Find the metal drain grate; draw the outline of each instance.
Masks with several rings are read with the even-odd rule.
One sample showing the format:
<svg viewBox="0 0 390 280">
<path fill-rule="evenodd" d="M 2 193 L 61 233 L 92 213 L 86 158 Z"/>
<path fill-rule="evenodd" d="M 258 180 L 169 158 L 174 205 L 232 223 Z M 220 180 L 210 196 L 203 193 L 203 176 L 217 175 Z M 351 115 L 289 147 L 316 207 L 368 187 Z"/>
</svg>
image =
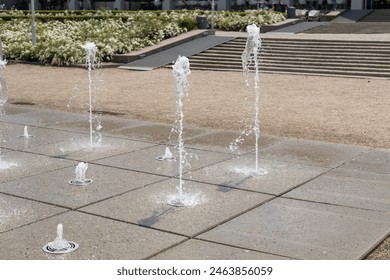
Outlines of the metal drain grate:
<svg viewBox="0 0 390 280">
<path fill-rule="evenodd" d="M 76 243 L 72 241 L 67 241 L 67 242 L 69 246 L 68 246 L 65 248 L 58 249 L 50 247 L 52 246 L 50 245 L 54 243 L 52 242 L 51 242 L 47 244 L 43 247 L 43 251 L 47 253 L 54 254 L 63 254 L 72 252 L 78 249 L 79 245 Z"/>
<path fill-rule="evenodd" d="M 82 181 L 80 181 L 73 179 L 75 180 L 71 180 L 67 182 L 71 185 L 82 186 L 83 186 L 91 184 L 94 181 L 91 179 L 86 179 Z"/>
</svg>

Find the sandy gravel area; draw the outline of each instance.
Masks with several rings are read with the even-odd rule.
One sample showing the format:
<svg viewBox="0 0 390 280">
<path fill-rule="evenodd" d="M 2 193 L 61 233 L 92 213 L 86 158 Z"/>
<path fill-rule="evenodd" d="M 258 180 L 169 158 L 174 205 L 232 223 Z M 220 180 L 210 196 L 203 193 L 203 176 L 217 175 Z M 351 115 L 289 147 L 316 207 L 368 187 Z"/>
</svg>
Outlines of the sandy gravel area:
<svg viewBox="0 0 390 280">
<path fill-rule="evenodd" d="M 265 134 L 315 140 L 390 148 L 390 80 L 270 74 L 261 74 L 261 131 Z M 175 89 L 176 83 L 170 69 L 159 69 L 152 71 L 132 71 L 113 68 L 104 68 L 91 71 L 94 100 L 94 109 L 118 114 L 123 117 L 169 123 L 174 122 L 176 109 L 175 100 Z M 242 73 L 194 71 L 188 76 L 190 86 L 189 95 L 184 99 L 185 125 L 235 130 L 239 131 L 245 122 L 252 122 L 254 114 L 254 90 L 252 86 L 246 87 Z M 83 68 L 64 68 L 23 64 L 11 64 L 6 67 L 5 73 L 10 94 L 9 103 L 34 103 L 36 107 L 75 111 L 86 111 L 88 96 L 88 70 Z"/>
</svg>

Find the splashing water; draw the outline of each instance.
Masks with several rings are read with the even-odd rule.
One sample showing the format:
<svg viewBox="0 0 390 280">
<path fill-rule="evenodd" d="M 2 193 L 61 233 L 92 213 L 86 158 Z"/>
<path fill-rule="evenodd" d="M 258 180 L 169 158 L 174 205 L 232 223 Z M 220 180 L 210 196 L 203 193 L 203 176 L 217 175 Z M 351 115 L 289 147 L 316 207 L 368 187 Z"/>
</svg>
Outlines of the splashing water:
<svg viewBox="0 0 390 280">
<path fill-rule="evenodd" d="M 68 253 L 73 251 L 77 249 L 79 246 L 78 244 L 71 241 L 68 241 L 63 238 L 63 225 L 58 223 L 57 228 L 57 233 L 56 237 L 54 241 L 50 242 L 43 247 L 43 250 L 48 253 L 60 254 L 64 253 Z"/>
<path fill-rule="evenodd" d="M 162 156 L 158 156 L 156 159 L 161 161 L 166 160 L 175 160 L 175 158 L 172 153 L 168 147 L 166 147 L 165 152 L 166 153 Z"/>
<path fill-rule="evenodd" d="M 258 167 L 259 163 L 258 164 L 259 158 L 259 146 L 260 128 L 259 124 L 260 112 L 260 89 L 259 64 L 258 54 L 261 47 L 260 31 L 260 27 L 258 27 L 254 24 L 247 26 L 247 30 L 248 34 L 245 49 L 242 54 L 242 61 L 243 73 L 245 81 L 247 88 L 250 84 L 249 81 L 250 67 L 253 63 L 255 69 L 254 78 L 255 104 L 255 113 L 254 124 L 251 126 L 249 131 L 243 131 L 240 135 L 230 146 L 230 150 L 235 150 L 239 144 L 243 141 L 245 136 L 247 136 L 253 131 L 255 135 L 255 154 L 256 152 L 255 161 L 255 174 L 262 175 L 267 174 L 267 171 Z"/>
<path fill-rule="evenodd" d="M 68 240 L 63 239 L 63 226 L 62 224 L 58 224 L 57 227 L 57 234 L 55 239 L 53 242 L 49 243 L 51 248 L 55 250 L 65 250 L 69 248 L 70 248 L 70 244 L 66 241 Z"/>
<path fill-rule="evenodd" d="M 76 178 L 73 180 L 69 181 L 69 184 L 76 185 L 86 185 L 92 183 L 92 180 L 90 179 L 86 179 L 86 172 L 88 168 L 88 163 L 81 162 L 76 166 L 75 171 Z"/>
<path fill-rule="evenodd" d="M 87 42 L 84 46 L 83 44 L 82 47 L 86 52 L 86 66 L 88 70 L 88 77 L 89 85 L 88 83 L 89 99 L 89 118 L 90 142 L 90 146 L 93 147 L 93 118 L 92 113 L 93 115 L 92 106 L 92 85 L 91 70 L 95 68 L 97 63 L 96 56 L 97 48 L 95 44 L 91 42 Z"/>
<path fill-rule="evenodd" d="M 175 63 L 174 62 L 172 73 L 177 82 L 176 89 L 176 100 L 178 121 L 179 125 L 178 132 L 178 139 L 179 161 L 179 194 L 176 200 L 169 204 L 177 206 L 181 206 L 182 202 L 183 194 L 183 170 L 186 163 L 186 152 L 184 146 L 183 136 L 184 122 L 183 104 L 182 97 L 188 94 L 189 83 L 187 77 L 191 72 L 188 58 L 184 56 L 179 56 Z"/>
</svg>

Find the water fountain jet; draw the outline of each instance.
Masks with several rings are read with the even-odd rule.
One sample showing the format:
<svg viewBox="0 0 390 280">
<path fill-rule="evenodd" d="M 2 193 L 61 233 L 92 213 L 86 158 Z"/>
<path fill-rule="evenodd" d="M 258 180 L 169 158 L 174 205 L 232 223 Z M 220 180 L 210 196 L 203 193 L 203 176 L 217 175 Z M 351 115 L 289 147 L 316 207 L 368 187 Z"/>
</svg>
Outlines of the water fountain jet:
<svg viewBox="0 0 390 280">
<path fill-rule="evenodd" d="M 34 137 L 34 135 L 29 134 L 28 131 L 28 127 L 26 126 L 24 127 L 24 131 L 23 135 L 17 136 L 20 138 L 24 138 L 26 139 Z"/>
<path fill-rule="evenodd" d="M 76 243 L 72 241 L 68 241 L 64 239 L 63 238 L 63 225 L 58 223 L 57 228 L 57 235 L 54 241 L 50 242 L 44 246 L 43 247 L 43 251 L 48 253 L 55 254 L 63 254 L 72 252 L 78 249 L 79 245 Z"/>
<path fill-rule="evenodd" d="M 85 176 L 86 172 L 88 168 L 88 163 L 81 162 L 76 166 L 75 170 L 76 178 L 72 180 L 71 179 L 68 183 L 72 185 L 83 186 L 87 185 L 92 183 L 94 181 L 91 179 L 86 179 Z"/>
<path fill-rule="evenodd" d="M 162 161 L 165 160 L 174 160 L 176 159 L 173 155 L 169 148 L 167 147 L 166 146 L 165 153 L 163 156 L 160 156 L 156 157 L 156 160 Z"/>
<path fill-rule="evenodd" d="M 94 131 L 93 130 L 93 120 L 92 99 L 92 82 L 91 73 L 92 69 L 95 69 L 97 63 L 96 56 L 97 48 L 95 44 L 91 42 L 87 42 L 84 46 L 83 44 L 82 47 L 86 52 L 86 64 L 88 71 L 88 78 L 89 106 L 89 129 L 90 147 L 92 148 L 94 147 L 93 136 Z"/>
<path fill-rule="evenodd" d="M 249 80 L 250 68 L 253 63 L 255 71 L 254 76 L 255 106 L 255 111 L 254 124 L 251 126 L 249 131 L 242 132 L 240 136 L 230 145 L 230 149 L 234 150 L 236 146 L 242 142 L 244 135 L 247 136 L 254 131 L 255 137 L 255 165 L 254 170 L 249 172 L 254 176 L 258 176 L 265 175 L 269 172 L 264 169 L 259 167 L 259 150 L 260 128 L 260 86 L 259 65 L 259 61 L 258 56 L 261 46 L 260 31 L 260 27 L 258 27 L 254 24 L 247 26 L 247 30 L 248 34 L 245 48 L 242 54 L 242 64 L 245 83 L 247 87 L 250 85 Z"/>
<path fill-rule="evenodd" d="M 7 59 L 3 59 L 3 51 L 1 37 L 0 39 L 0 115 L 4 114 L 3 113 L 3 107 L 6 102 L 7 102 L 8 98 L 8 88 L 6 82 L 5 75 L 3 72 L 5 69 L 7 63 Z"/>
<path fill-rule="evenodd" d="M 183 56 L 179 56 L 175 63 L 174 63 L 172 72 L 177 82 L 176 87 L 176 100 L 178 121 L 179 125 L 178 130 L 178 139 L 179 161 L 179 184 L 178 188 L 179 192 L 177 197 L 168 201 L 171 206 L 180 207 L 186 206 L 183 199 L 183 173 L 184 167 L 186 163 L 186 152 L 184 146 L 183 136 L 184 124 L 183 101 L 182 99 L 184 95 L 188 94 L 189 82 L 188 84 L 187 76 L 191 73 L 189 61 L 187 57 Z"/>
</svg>

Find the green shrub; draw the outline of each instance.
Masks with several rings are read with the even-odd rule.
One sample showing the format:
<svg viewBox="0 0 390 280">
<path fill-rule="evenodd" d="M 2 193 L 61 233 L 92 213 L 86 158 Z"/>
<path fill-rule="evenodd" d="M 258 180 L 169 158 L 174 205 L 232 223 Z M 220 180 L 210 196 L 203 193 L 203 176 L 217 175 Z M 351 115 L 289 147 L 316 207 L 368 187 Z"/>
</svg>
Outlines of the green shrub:
<svg viewBox="0 0 390 280">
<path fill-rule="evenodd" d="M 64 11 L 36 11 L 36 33 L 37 45 L 32 45 L 31 40 L 31 13 L 27 11 L 0 11 L 0 31 L 5 57 L 9 59 L 29 61 L 39 61 L 46 64 L 57 65 L 65 65 L 83 63 L 85 59 L 85 54 L 81 46 L 87 42 L 94 42 L 98 48 L 97 57 L 100 61 L 111 61 L 114 55 L 126 53 L 156 44 L 163 40 L 197 28 L 196 15 L 207 15 L 209 26 L 211 22 L 211 12 L 198 10 L 184 11 L 112 11 L 108 10 L 88 11 Z M 223 30 L 244 31 L 247 25 L 251 24 L 262 25 L 280 21 L 285 19 L 281 13 L 263 12 L 215 12 L 215 28 Z"/>
</svg>

